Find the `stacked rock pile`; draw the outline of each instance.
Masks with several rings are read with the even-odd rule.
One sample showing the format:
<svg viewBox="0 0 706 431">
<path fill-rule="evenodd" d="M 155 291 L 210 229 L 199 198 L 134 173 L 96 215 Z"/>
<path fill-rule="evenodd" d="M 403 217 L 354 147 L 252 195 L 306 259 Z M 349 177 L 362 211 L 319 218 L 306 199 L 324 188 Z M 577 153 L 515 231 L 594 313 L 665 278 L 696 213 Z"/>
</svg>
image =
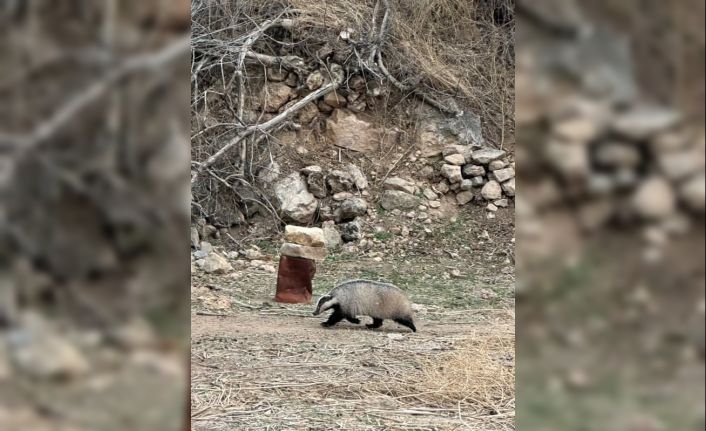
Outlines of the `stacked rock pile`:
<svg viewBox="0 0 706 431">
<path fill-rule="evenodd" d="M 515 196 L 515 173 L 514 162 L 510 161 L 505 150 L 486 147 L 475 149 L 470 146 L 456 145 L 446 146 L 442 151 L 444 163 L 441 167 L 441 174 L 445 179 L 435 185 L 435 191 L 444 194 L 451 192 L 455 193 L 456 200 L 459 205 L 464 205 L 473 201 L 487 203 L 486 207 L 489 212 L 489 218 L 494 217 L 493 213 L 500 207 L 507 207 L 509 203 L 508 199 Z"/>
<path fill-rule="evenodd" d="M 310 303 L 312 295 L 312 282 L 316 267 L 316 263 L 324 260 L 327 254 L 325 237 L 322 228 L 310 228 L 291 225 L 286 225 L 285 230 L 285 241 L 280 250 L 280 258 L 277 281 L 277 289 L 275 301 L 289 303 Z"/>
</svg>

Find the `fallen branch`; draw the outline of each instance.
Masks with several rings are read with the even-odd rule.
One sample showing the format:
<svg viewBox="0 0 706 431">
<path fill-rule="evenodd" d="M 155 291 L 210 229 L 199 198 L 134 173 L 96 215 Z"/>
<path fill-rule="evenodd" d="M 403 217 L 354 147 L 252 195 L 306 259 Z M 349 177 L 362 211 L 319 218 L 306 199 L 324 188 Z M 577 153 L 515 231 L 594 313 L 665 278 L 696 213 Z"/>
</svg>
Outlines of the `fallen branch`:
<svg viewBox="0 0 706 431">
<path fill-rule="evenodd" d="M 332 70 L 332 81 L 306 96 L 298 101 L 290 107 L 267 122 L 250 126 L 244 130 L 231 140 L 219 150 L 198 166 L 192 175 L 191 184 L 194 184 L 196 180 L 202 173 L 216 162 L 233 147 L 249 136 L 258 131 L 265 132 L 281 123 L 304 107 L 310 102 L 333 91 L 339 87 L 343 80 L 343 72 L 340 66 L 333 65 Z"/>
</svg>

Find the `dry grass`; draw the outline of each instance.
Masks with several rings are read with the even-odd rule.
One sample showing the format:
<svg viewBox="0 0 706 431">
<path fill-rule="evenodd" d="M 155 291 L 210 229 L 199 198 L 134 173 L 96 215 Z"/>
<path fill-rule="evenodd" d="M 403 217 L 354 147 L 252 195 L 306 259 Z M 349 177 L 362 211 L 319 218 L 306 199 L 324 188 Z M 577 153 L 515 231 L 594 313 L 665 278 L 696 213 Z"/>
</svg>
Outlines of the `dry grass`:
<svg viewBox="0 0 706 431">
<path fill-rule="evenodd" d="M 475 332 L 452 353 L 438 358 L 424 360 L 420 371 L 411 376 L 411 383 L 403 389 L 420 401 L 441 407 L 458 406 L 468 406 L 486 414 L 494 415 L 513 416 L 514 408 L 514 328 L 500 326 L 493 327 L 491 331 Z"/>
</svg>

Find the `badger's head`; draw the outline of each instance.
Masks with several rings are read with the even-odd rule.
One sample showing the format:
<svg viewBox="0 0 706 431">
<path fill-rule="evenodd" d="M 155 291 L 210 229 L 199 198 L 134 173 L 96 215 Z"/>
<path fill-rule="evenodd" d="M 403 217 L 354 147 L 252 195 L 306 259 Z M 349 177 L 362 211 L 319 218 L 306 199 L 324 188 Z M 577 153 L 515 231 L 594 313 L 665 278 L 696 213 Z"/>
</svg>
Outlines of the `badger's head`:
<svg viewBox="0 0 706 431">
<path fill-rule="evenodd" d="M 316 308 L 312 315 L 318 315 L 327 310 L 338 304 L 338 300 L 331 295 L 327 294 L 320 297 L 317 303 Z"/>
</svg>

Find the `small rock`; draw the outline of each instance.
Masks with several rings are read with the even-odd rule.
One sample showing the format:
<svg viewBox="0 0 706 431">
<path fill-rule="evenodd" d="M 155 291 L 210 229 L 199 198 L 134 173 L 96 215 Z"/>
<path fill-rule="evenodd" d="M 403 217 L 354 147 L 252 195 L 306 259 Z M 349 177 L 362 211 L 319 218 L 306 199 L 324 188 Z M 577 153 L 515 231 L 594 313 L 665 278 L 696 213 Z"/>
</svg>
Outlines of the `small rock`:
<svg viewBox="0 0 706 431">
<path fill-rule="evenodd" d="M 618 142 L 609 142 L 598 147 L 595 153 L 595 160 L 599 165 L 609 167 L 634 167 L 639 164 L 641 156 L 636 146 Z"/>
<path fill-rule="evenodd" d="M 206 241 L 202 241 L 200 244 L 200 250 L 208 254 L 213 251 L 213 247 L 210 243 Z"/>
<path fill-rule="evenodd" d="M 298 257 L 318 261 L 323 261 L 327 254 L 326 247 L 310 247 L 292 243 L 284 243 L 279 250 L 280 255 L 294 257 Z"/>
<path fill-rule="evenodd" d="M 321 167 L 317 165 L 310 165 L 300 170 L 300 173 L 307 176 L 314 173 L 322 173 L 323 171 Z"/>
<path fill-rule="evenodd" d="M 148 348 L 156 345 L 157 339 L 154 330 L 149 323 L 142 319 L 134 318 L 126 324 L 120 326 L 110 331 L 105 339 L 121 348 L 128 349 L 133 349 Z"/>
<path fill-rule="evenodd" d="M 487 207 L 486 205 L 486 210 L 492 212 L 496 212 L 498 209 L 498 207 L 492 203 L 488 203 Z"/>
<path fill-rule="evenodd" d="M 401 229 L 401 236 L 405 237 L 409 236 L 410 232 L 409 228 L 407 226 L 403 226 Z"/>
<path fill-rule="evenodd" d="M 306 81 L 306 85 L 309 90 L 313 91 L 321 87 L 324 82 L 324 78 L 321 72 L 315 71 L 308 76 Z"/>
<path fill-rule="evenodd" d="M 309 124 L 313 120 L 319 116 L 319 110 L 316 104 L 312 102 L 305 105 L 297 114 L 298 119 L 300 123 L 305 124 Z"/>
<path fill-rule="evenodd" d="M 428 204 L 429 207 L 432 208 L 436 209 L 441 207 L 441 202 L 437 201 L 439 200 L 435 200 L 433 201 L 429 201 Z"/>
<path fill-rule="evenodd" d="M 362 226 L 359 220 L 357 219 L 350 222 L 341 224 L 340 226 L 342 240 L 347 243 L 348 242 L 357 241 L 362 238 Z"/>
<path fill-rule="evenodd" d="M 333 250 L 337 248 L 341 245 L 342 241 L 341 236 L 333 221 L 325 221 L 322 225 L 323 232 L 325 241 L 325 245 L 328 249 Z"/>
<path fill-rule="evenodd" d="M 463 168 L 462 172 L 464 176 L 469 177 L 476 177 L 480 176 L 481 177 L 485 176 L 486 172 L 484 167 L 479 165 L 466 164 Z"/>
<path fill-rule="evenodd" d="M 366 177 L 358 167 L 353 164 L 349 163 L 345 165 L 345 170 L 349 173 L 355 185 L 358 190 L 365 190 L 368 186 L 368 182 Z"/>
<path fill-rule="evenodd" d="M 706 205 L 706 189 L 705 191 L 706 178 L 703 172 L 688 180 L 679 187 L 679 195 L 682 201 L 692 210 L 702 213 L 704 212 Z"/>
<path fill-rule="evenodd" d="M 410 194 L 414 195 L 417 189 L 415 185 L 410 181 L 397 177 L 390 177 L 385 180 L 382 187 L 386 190 L 398 190 Z"/>
<path fill-rule="evenodd" d="M 219 230 L 212 225 L 210 224 L 204 224 L 201 229 L 200 236 L 203 240 L 204 239 L 215 237 Z"/>
<path fill-rule="evenodd" d="M 281 82 L 285 80 L 288 74 L 287 70 L 282 69 L 268 68 L 266 72 L 267 74 L 267 79 L 272 82 Z"/>
<path fill-rule="evenodd" d="M 507 199 L 500 199 L 493 202 L 495 206 L 504 208 L 507 207 L 508 207 L 509 203 Z"/>
<path fill-rule="evenodd" d="M 613 129 L 622 135 L 635 140 L 642 140 L 668 129 L 675 125 L 680 121 L 681 117 L 677 112 L 671 109 L 662 107 L 645 105 L 635 107 L 624 113 L 614 116 Z"/>
<path fill-rule="evenodd" d="M 364 199 L 355 197 L 344 200 L 339 207 L 334 212 L 334 219 L 338 222 L 343 222 L 352 220 L 358 216 L 366 214 L 368 208 L 367 203 Z"/>
<path fill-rule="evenodd" d="M 324 199 L 327 195 L 327 191 L 325 177 L 323 173 L 319 172 L 310 172 L 307 177 L 306 180 L 308 191 L 315 197 L 319 199 Z"/>
<path fill-rule="evenodd" d="M 216 253 L 210 253 L 204 260 L 203 269 L 206 273 L 219 274 L 226 274 L 232 271 L 232 267 L 228 261 L 223 257 Z"/>
<path fill-rule="evenodd" d="M 658 162 L 661 170 L 667 178 L 674 181 L 683 180 L 697 173 L 704 172 L 705 162 L 703 149 L 691 149 L 683 151 L 668 152 L 658 155 Z"/>
<path fill-rule="evenodd" d="M 7 344 L 11 361 L 15 369 L 29 376 L 42 379 L 51 379 L 74 378 L 87 374 L 90 368 L 90 364 L 82 353 L 68 339 L 53 329 L 37 315 L 27 315 L 19 328 L 11 330 L 7 336 Z"/>
<path fill-rule="evenodd" d="M 502 184 L 502 189 L 505 193 L 507 195 L 511 197 L 515 196 L 515 178 L 513 178 L 503 183 Z"/>
<path fill-rule="evenodd" d="M 275 113 L 290 100 L 296 96 L 292 88 L 283 83 L 267 83 L 262 89 L 260 93 L 259 100 L 263 101 L 262 110 L 269 113 Z"/>
<path fill-rule="evenodd" d="M 461 171 L 461 167 L 456 165 L 444 164 L 441 169 L 441 172 L 444 177 L 448 179 L 450 183 L 458 183 L 463 179 Z"/>
<path fill-rule="evenodd" d="M 201 259 L 205 259 L 209 254 L 210 253 L 203 250 L 198 250 L 193 253 L 193 255 L 194 259 L 198 260 Z"/>
<path fill-rule="evenodd" d="M 403 210 L 407 209 L 416 208 L 420 203 L 420 199 L 412 194 L 397 190 L 385 190 L 380 199 L 380 204 L 385 210 L 399 209 Z"/>
<path fill-rule="evenodd" d="M 419 172 L 420 177 L 422 178 L 427 179 L 432 179 L 435 175 L 435 171 L 433 167 L 429 165 L 424 165 Z"/>
<path fill-rule="evenodd" d="M 473 187 L 480 187 L 484 185 L 486 181 L 484 177 L 480 176 L 476 176 L 476 177 L 471 178 L 471 183 Z"/>
<path fill-rule="evenodd" d="M 285 228 L 284 237 L 285 241 L 305 246 L 316 247 L 325 247 L 325 242 L 324 233 L 322 229 L 313 227 L 304 227 L 292 225 L 287 225 Z"/>
<path fill-rule="evenodd" d="M 333 112 L 334 108 L 327 104 L 322 100 L 317 103 L 317 107 L 320 112 L 325 114 L 329 114 Z"/>
<path fill-rule="evenodd" d="M 347 172 L 339 170 L 335 170 L 326 175 L 326 182 L 328 185 L 330 191 L 335 194 L 340 192 L 349 191 L 353 189 L 355 183 L 351 175 Z"/>
<path fill-rule="evenodd" d="M 489 300 L 494 299 L 498 297 L 497 293 L 489 289 L 481 289 L 479 293 L 480 298 L 485 300 Z"/>
<path fill-rule="evenodd" d="M 387 334 L 387 336 L 390 340 L 395 341 L 401 341 L 405 339 L 405 337 L 403 334 L 395 333 L 391 333 Z"/>
<path fill-rule="evenodd" d="M 341 108 L 346 106 L 347 102 L 346 98 L 336 91 L 333 91 L 326 94 L 323 99 L 324 103 L 325 103 L 333 108 Z"/>
<path fill-rule="evenodd" d="M 442 154 L 444 158 L 450 155 L 459 154 L 465 158 L 467 164 L 471 160 L 472 152 L 472 147 L 469 145 L 452 145 L 442 148 Z"/>
<path fill-rule="evenodd" d="M 435 200 L 439 197 L 438 196 L 434 191 L 429 188 L 424 188 L 422 191 L 422 193 L 426 199 L 431 200 Z"/>
<path fill-rule="evenodd" d="M 264 257 L 263 253 L 257 248 L 253 247 L 254 248 L 246 249 L 241 251 L 242 256 L 249 260 L 254 260 L 263 259 Z"/>
<path fill-rule="evenodd" d="M 650 219 L 662 218 L 672 214 L 676 206 L 676 199 L 673 191 L 669 183 L 665 180 L 659 177 L 652 177 L 643 181 L 638 188 L 632 198 L 632 205 L 636 213 L 643 218 Z"/>
<path fill-rule="evenodd" d="M 587 143 L 593 140 L 601 134 L 604 129 L 604 125 L 602 121 L 595 121 L 595 119 L 589 116 L 577 116 L 554 122 L 552 126 L 553 132 L 556 136 L 562 139 L 574 142 Z"/>
<path fill-rule="evenodd" d="M 479 164 L 486 165 L 493 161 L 501 158 L 505 156 L 506 152 L 502 150 L 490 148 L 482 148 L 482 149 L 474 151 L 472 155 L 472 159 L 475 163 Z"/>
<path fill-rule="evenodd" d="M 456 269 L 453 269 L 450 273 L 451 276 L 455 278 L 462 278 L 463 276 L 463 275 L 460 270 Z"/>
<path fill-rule="evenodd" d="M 487 212 L 486 214 L 486 218 L 489 219 L 494 219 L 496 216 L 494 212 Z"/>
<path fill-rule="evenodd" d="M 505 161 L 501 160 L 494 160 L 489 163 L 488 168 L 490 171 L 494 171 L 499 170 L 504 168 L 508 165 Z"/>
<path fill-rule="evenodd" d="M 199 238 L 198 229 L 195 227 L 191 227 L 190 230 L 190 235 L 191 247 L 195 249 L 199 249 Z"/>
<path fill-rule="evenodd" d="M 354 196 L 352 193 L 348 192 L 337 192 L 339 193 L 335 193 L 332 197 L 333 200 L 338 202 L 343 201 L 350 198 L 353 198 Z"/>
<path fill-rule="evenodd" d="M 266 166 L 262 167 L 258 172 L 257 177 L 260 182 L 264 184 L 268 184 L 273 182 L 279 177 L 281 173 L 280 171 L 280 167 L 278 163 L 273 161 Z"/>
<path fill-rule="evenodd" d="M 502 183 L 510 179 L 515 177 L 515 171 L 513 168 L 509 167 L 507 168 L 501 169 L 493 171 L 493 176 L 495 180 L 501 183 Z"/>
<path fill-rule="evenodd" d="M 446 181 L 442 181 L 438 183 L 434 185 L 434 187 L 437 192 L 441 194 L 445 194 L 449 192 L 449 185 Z"/>
<path fill-rule="evenodd" d="M 482 187 L 481 191 L 481 195 L 484 199 L 492 201 L 502 198 L 502 190 L 501 186 L 498 182 L 494 180 L 490 180 Z"/>
<path fill-rule="evenodd" d="M 458 183 L 454 183 L 449 186 L 449 190 L 453 192 L 458 192 L 460 188 L 460 182 Z"/>
<path fill-rule="evenodd" d="M 467 191 L 472 189 L 474 185 L 473 181 L 469 179 L 465 179 L 461 181 L 459 188 L 462 191 Z"/>
<path fill-rule="evenodd" d="M 444 157 L 444 161 L 449 164 L 453 165 L 460 166 L 464 165 L 466 162 L 466 160 L 463 155 L 459 154 L 451 154 L 449 155 Z"/>
<path fill-rule="evenodd" d="M 297 87 L 299 80 L 297 73 L 289 72 L 285 80 L 285 84 L 291 87 Z"/>
<path fill-rule="evenodd" d="M 473 193 L 469 191 L 465 191 L 458 193 L 456 196 L 457 203 L 460 205 L 464 205 L 472 201 L 473 199 Z"/>
</svg>

